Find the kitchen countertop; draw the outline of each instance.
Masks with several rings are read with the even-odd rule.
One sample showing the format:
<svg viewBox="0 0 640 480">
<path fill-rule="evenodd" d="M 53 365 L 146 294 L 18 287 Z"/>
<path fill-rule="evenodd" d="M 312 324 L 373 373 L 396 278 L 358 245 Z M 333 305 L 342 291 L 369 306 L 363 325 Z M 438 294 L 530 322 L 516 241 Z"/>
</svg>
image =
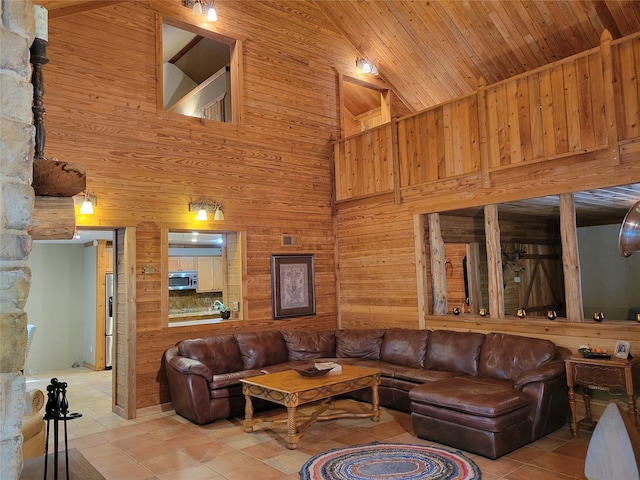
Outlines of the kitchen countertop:
<svg viewBox="0 0 640 480">
<path fill-rule="evenodd" d="M 213 318 L 216 317 L 220 317 L 220 312 L 217 308 L 210 311 L 205 308 L 203 309 L 194 309 L 174 310 L 170 310 L 168 315 L 169 319 L 182 318 L 189 318 L 205 316 Z"/>
</svg>

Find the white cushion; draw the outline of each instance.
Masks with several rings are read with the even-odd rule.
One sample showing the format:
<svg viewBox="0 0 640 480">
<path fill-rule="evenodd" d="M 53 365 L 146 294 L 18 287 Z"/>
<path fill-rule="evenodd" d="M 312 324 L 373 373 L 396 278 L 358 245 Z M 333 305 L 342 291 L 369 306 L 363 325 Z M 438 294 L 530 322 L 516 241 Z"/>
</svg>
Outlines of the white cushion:
<svg viewBox="0 0 640 480">
<path fill-rule="evenodd" d="M 585 464 L 585 476 L 590 480 L 640 480 L 638 455 L 640 451 L 640 433 L 628 417 L 627 412 L 622 411 L 617 403 L 611 402 L 606 408 L 598 422 L 589 444 Z"/>
</svg>

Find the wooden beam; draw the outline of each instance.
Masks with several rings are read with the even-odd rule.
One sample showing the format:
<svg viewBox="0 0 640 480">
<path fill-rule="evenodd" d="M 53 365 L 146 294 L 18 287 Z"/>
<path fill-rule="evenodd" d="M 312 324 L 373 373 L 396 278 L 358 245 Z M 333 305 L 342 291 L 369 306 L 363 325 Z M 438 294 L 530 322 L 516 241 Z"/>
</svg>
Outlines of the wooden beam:
<svg viewBox="0 0 640 480">
<path fill-rule="evenodd" d="M 612 36 L 607 30 L 603 30 L 601 37 L 601 41 L 600 54 L 602 63 L 603 81 L 603 94 L 607 127 L 607 136 L 610 155 L 609 165 L 614 166 L 620 164 L 619 140 L 616 116 L 616 101 L 614 89 L 614 83 L 616 81 L 613 71 L 612 51 L 611 46 Z"/>
<path fill-rule="evenodd" d="M 71 197 L 80 193 L 86 189 L 86 178 L 85 167 L 81 165 L 57 161 L 56 159 L 36 158 L 33 162 L 33 179 L 32 186 L 36 196 L 65 197 Z"/>
<path fill-rule="evenodd" d="M 75 231 L 75 212 L 73 199 L 70 197 L 36 197 L 30 226 L 28 232 L 33 240 L 57 240 L 61 239 L 68 240 L 72 239 Z"/>
<path fill-rule="evenodd" d="M 431 274 L 433 293 L 433 314 L 440 315 L 447 314 L 448 308 L 447 301 L 446 278 L 446 263 L 444 243 L 441 233 L 439 213 L 428 214 L 429 236 L 431 263 Z"/>
<path fill-rule="evenodd" d="M 569 193 L 560 195 L 560 225 L 562 248 L 562 255 L 565 289 L 566 317 L 568 321 L 572 321 L 579 322 L 584 320 L 582 294 L 577 233 L 575 208 L 573 195 Z"/>
<path fill-rule="evenodd" d="M 498 220 L 498 206 L 494 204 L 484 207 L 485 230 L 486 240 L 488 272 L 488 283 L 489 309 L 491 318 L 504 318 L 504 285 L 501 255 L 500 230 Z"/>
<path fill-rule="evenodd" d="M 414 232 L 414 244 L 416 268 L 417 284 L 418 318 L 418 327 L 422 329 L 426 328 L 426 323 L 425 319 L 428 312 L 427 310 L 428 306 L 427 297 L 428 286 L 427 269 L 429 258 L 426 249 L 425 234 L 426 228 L 424 215 L 417 214 L 413 216 Z M 336 257 L 336 266 L 338 263 L 339 257 Z"/>
</svg>

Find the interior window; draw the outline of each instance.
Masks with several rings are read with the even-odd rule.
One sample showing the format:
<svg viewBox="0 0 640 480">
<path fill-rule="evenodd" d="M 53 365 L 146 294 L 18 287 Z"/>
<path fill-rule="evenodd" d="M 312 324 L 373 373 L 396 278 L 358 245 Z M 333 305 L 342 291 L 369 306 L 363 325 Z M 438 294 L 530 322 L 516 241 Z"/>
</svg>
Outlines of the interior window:
<svg viewBox="0 0 640 480">
<path fill-rule="evenodd" d="M 238 232 L 170 231 L 167 238 L 168 250 L 168 326 L 172 327 L 201 324 L 214 323 L 231 320 L 239 320 L 243 318 L 242 298 L 242 273 L 241 244 L 243 236 Z"/>
<path fill-rule="evenodd" d="M 343 115 L 344 135 L 349 136 L 374 127 L 381 125 L 390 121 L 390 106 L 388 103 L 388 91 L 377 88 L 373 88 L 365 86 L 346 76 L 343 82 L 343 90 L 344 106 Z"/>
<path fill-rule="evenodd" d="M 233 98 L 237 80 L 237 71 L 233 73 L 237 41 L 194 26 L 178 23 L 165 19 L 162 25 L 162 71 L 160 76 L 162 80 L 162 109 L 189 116 L 233 124 L 234 112 Z"/>
</svg>

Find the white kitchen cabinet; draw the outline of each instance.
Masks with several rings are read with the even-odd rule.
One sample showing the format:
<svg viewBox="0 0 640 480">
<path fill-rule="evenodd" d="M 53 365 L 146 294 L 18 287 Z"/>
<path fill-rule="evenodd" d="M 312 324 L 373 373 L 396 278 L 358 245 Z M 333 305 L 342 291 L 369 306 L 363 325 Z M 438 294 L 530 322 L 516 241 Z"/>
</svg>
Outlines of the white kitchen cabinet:
<svg viewBox="0 0 640 480">
<path fill-rule="evenodd" d="M 205 292 L 224 291 L 224 271 L 222 261 L 222 257 L 206 256 L 201 257 L 197 257 L 196 264 L 198 277 L 197 292 Z"/>
<path fill-rule="evenodd" d="M 178 256 L 169 256 L 168 259 L 168 268 L 169 272 L 182 271 L 197 271 L 196 257 L 192 256 L 184 256 L 186 257 Z"/>
</svg>

